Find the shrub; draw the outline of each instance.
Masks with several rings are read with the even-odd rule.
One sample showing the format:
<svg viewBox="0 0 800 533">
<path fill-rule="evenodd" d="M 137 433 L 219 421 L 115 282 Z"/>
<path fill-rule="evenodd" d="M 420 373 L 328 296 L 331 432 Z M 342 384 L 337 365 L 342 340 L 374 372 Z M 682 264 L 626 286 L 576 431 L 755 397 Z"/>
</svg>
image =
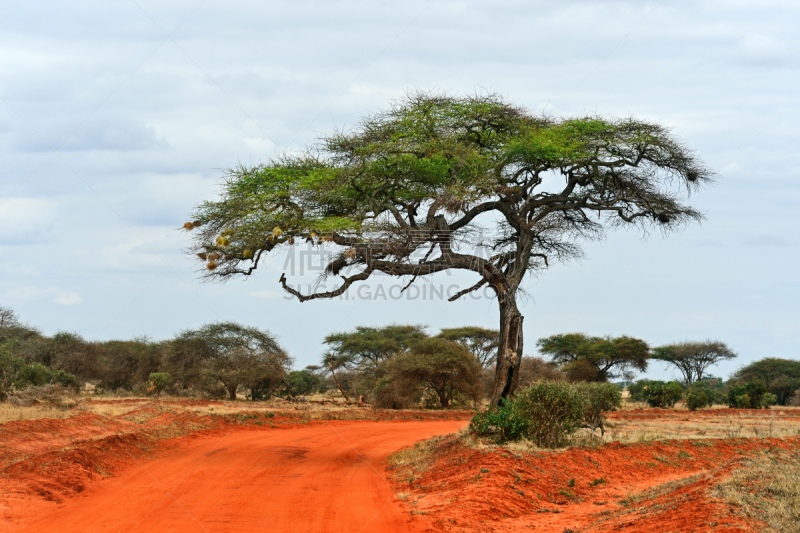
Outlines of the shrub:
<svg viewBox="0 0 800 533">
<path fill-rule="evenodd" d="M 670 408 L 674 406 L 676 402 L 682 398 L 684 391 L 682 385 L 675 381 L 670 382 L 656 381 L 649 381 L 643 388 L 642 393 L 645 400 L 651 407 L 658 408 Z"/>
<path fill-rule="evenodd" d="M 730 388 L 728 392 L 727 405 L 732 408 L 753 409 L 758 409 L 764 407 L 765 394 L 767 393 L 767 386 L 760 382 L 748 382 L 750 383 L 736 385 Z M 771 394 L 771 399 L 775 396 Z"/>
<path fill-rule="evenodd" d="M 513 399 L 506 401 L 504 405 L 492 408 L 475 416 L 470 425 L 471 431 L 479 435 L 493 437 L 500 442 L 525 438 L 540 447 L 557 447 L 565 444 L 568 436 L 581 426 L 585 410 L 585 399 L 576 386 L 565 382 L 540 381 L 534 385 L 517 393 Z"/>
<path fill-rule="evenodd" d="M 652 380 L 643 379 L 630 384 L 627 388 L 629 393 L 629 397 L 631 401 L 640 402 L 646 402 L 645 392 L 645 388 Z"/>
<path fill-rule="evenodd" d="M 733 375 L 732 379 L 739 384 L 746 384 L 752 382 L 762 382 L 766 387 L 768 392 L 776 395 L 778 405 L 786 405 L 791 401 L 795 391 L 800 387 L 800 361 L 787 359 L 773 358 L 766 358 L 749 364 L 740 369 Z"/>
<path fill-rule="evenodd" d="M 579 383 L 574 385 L 579 394 L 583 397 L 584 407 L 583 425 L 593 430 L 597 428 L 601 428 L 601 435 L 604 435 L 604 413 L 620 408 L 622 399 L 620 386 L 608 383 Z"/>
<path fill-rule="evenodd" d="M 686 405 L 691 411 L 704 408 L 709 407 L 713 404 L 714 396 L 714 391 L 709 388 L 698 383 L 696 383 L 690 388 L 685 397 Z"/>
<path fill-rule="evenodd" d="M 154 391 L 157 398 L 161 391 L 172 383 L 172 378 L 170 374 L 166 372 L 154 372 L 149 374 L 149 382 L 150 386 L 149 389 Z"/>
</svg>

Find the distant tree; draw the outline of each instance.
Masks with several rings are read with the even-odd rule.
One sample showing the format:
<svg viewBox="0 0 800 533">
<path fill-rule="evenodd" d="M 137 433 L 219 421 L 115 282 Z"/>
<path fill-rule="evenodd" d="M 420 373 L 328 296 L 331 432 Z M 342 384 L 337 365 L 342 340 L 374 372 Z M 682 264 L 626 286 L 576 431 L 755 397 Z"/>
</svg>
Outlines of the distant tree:
<svg viewBox="0 0 800 533">
<path fill-rule="evenodd" d="M 43 345 L 44 352 L 38 355 L 39 362 L 49 367 L 62 370 L 75 376 L 80 380 L 101 380 L 103 376 L 103 350 L 101 345 L 85 341 L 78 333 L 59 331 Z"/>
<path fill-rule="evenodd" d="M 736 371 L 732 377 L 732 381 L 741 384 L 745 384 L 749 382 L 760 382 L 764 384 L 769 392 L 776 396 L 778 405 L 787 405 L 800 387 L 800 361 L 780 358 L 765 358 L 749 364 Z"/>
<path fill-rule="evenodd" d="M 731 387 L 728 391 L 727 405 L 732 408 L 751 409 L 758 409 L 768 407 L 770 403 L 769 401 L 764 401 L 768 391 L 764 383 L 760 382 L 750 382 L 742 384 L 737 384 Z"/>
<path fill-rule="evenodd" d="M 303 294 L 280 277 L 282 288 L 302 301 L 339 297 L 351 286 L 381 274 L 415 281 L 451 269 L 468 271 L 476 281 L 450 297 L 451 301 L 486 287 L 498 298 L 500 335 L 492 404 L 514 395 L 523 351 L 522 316 L 516 301 L 526 274 L 581 255 L 580 241 L 602 238 L 607 229 L 625 227 L 668 232 L 703 218 L 686 200 L 690 192 L 711 181 L 714 176 L 666 127 L 646 121 L 588 116 L 561 119 L 537 114 L 492 95 L 458 97 L 414 92 L 384 111 L 364 118 L 351 132 L 337 131 L 324 137 L 317 149 L 284 155 L 262 165 L 229 169 L 218 199 L 200 204 L 184 227 L 196 233 L 193 251 L 203 261 L 208 277 L 219 280 L 251 275 L 268 257 L 302 240 L 334 249 L 324 275 L 340 277 L 339 286 Z M 474 252 L 489 248 L 492 256 Z"/>
<path fill-rule="evenodd" d="M 651 407 L 658 408 L 672 408 L 677 402 L 683 398 L 684 392 L 683 386 L 679 383 L 675 381 L 668 382 L 658 381 L 648 381 L 643 387 L 643 395 L 645 400 Z"/>
<path fill-rule="evenodd" d="M 163 358 L 164 347 L 163 343 L 154 342 L 146 338 L 136 338 L 131 340 L 114 340 L 101 343 L 99 347 L 102 352 L 103 365 L 102 387 L 112 390 L 122 389 L 131 389 L 135 386 L 140 386 L 149 381 L 149 374 L 159 372 L 164 364 Z"/>
<path fill-rule="evenodd" d="M 499 344 L 499 331 L 473 326 L 453 328 L 445 328 L 436 336 L 443 339 L 457 342 L 472 352 L 481 364 L 482 368 L 486 369 L 495 366 L 496 362 L 497 348 Z"/>
<path fill-rule="evenodd" d="M 684 384 L 691 386 L 694 382 L 702 380 L 708 367 L 724 360 L 730 360 L 736 358 L 737 354 L 722 342 L 709 340 L 701 342 L 684 342 L 653 348 L 652 358 L 666 362 L 678 369 L 684 378 Z"/>
<path fill-rule="evenodd" d="M 358 326 L 354 331 L 334 333 L 325 337 L 324 342 L 339 362 L 338 366 L 362 366 L 366 364 L 376 364 L 409 350 L 411 343 L 428 337 L 425 326 L 417 325 L 399 325 L 394 324 L 378 328 L 374 327 Z"/>
<path fill-rule="evenodd" d="M 296 396 L 304 396 L 319 392 L 324 386 L 324 381 L 321 375 L 306 369 L 295 370 L 288 373 L 285 378 L 285 391 L 287 394 L 290 390 Z"/>
<path fill-rule="evenodd" d="M 481 365 L 471 352 L 458 343 L 438 338 L 428 338 L 414 342 L 410 350 L 385 362 L 382 374 L 391 382 L 395 381 L 411 393 L 414 389 L 425 388 L 435 394 L 441 407 L 449 407 L 455 398 L 467 401 L 478 401 L 481 396 Z"/>
<path fill-rule="evenodd" d="M 0 344 L 0 401 L 7 400 L 9 392 L 11 391 L 20 368 L 25 364 L 23 359 L 15 356 L 12 350 L 11 343 L 7 341 Z"/>
<path fill-rule="evenodd" d="M 288 372 L 291 360 L 287 353 L 281 348 L 276 339 L 271 333 L 229 322 L 208 325 L 196 330 L 185 331 L 175 340 L 186 344 L 188 348 L 197 352 L 197 357 L 204 361 L 205 373 L 208 378 L 223 383 L 231 400 L 235 400 L 238 386 L 242 385 L 251 387 L 271 376 L 283 376 Z"/>
<path fill-rule="evenodd" d="M 161 394 L 159 393 L 172 383 L 172 378 L 169 373 L 163 372 L 154 372 L 149 374 L 148 381 L 157 398 Z"/>
<path fill-rule="evenodd" d="M 520 380 L 519 385 L 521 389 L 529 386 L 538 381 L 544 380 L 549 381 L 562 381 L 566 380 L 566 375 L 560 371 L 557 365 L 540 357 L 532 356 L 524 356 L 520 368 Z"/>
<path fill-rule="evenodd" d="M 581 333 L 560 334 L 541 339 L 537 343 L 540 353 L 550 356 L 552 362 L 559 366 L 571 381 L 604 382 L 621 377 L 632 380 L 632 369 L 642 371 L 646 370 L 650 351 L 647 343 L 642 340 L 625 336 L 617 337 L 591 337 Z"/>
<path fill-rule="evenodd" d="M 16 313 L 12 308 L 0 306 L 0 343 L 11 339 L 23 340 L 35 337 L 40 336 L 40 332 L 23 324 Z"/>
</svg>

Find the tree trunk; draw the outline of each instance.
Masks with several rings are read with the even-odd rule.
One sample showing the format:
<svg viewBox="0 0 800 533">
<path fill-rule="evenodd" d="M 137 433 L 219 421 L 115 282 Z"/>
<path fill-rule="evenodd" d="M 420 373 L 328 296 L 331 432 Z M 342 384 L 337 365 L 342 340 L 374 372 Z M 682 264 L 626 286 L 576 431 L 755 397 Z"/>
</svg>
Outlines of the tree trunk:
<svg viewBox="0 0 800 533">
<path fill-rule="evenodd" d="M 439 398 L 441 407 L 445 408 L 449 407 L 450 401 L 449 397 L 446 390 L 444 386 L 440 389 L 436 389 L 437 394 Z"/>
<path fill-rule="evenodd" d="M 340 385 L 339 382 L 332 365 L 328 365 L 338 390 L 342 394 L 345 399 L 346 402 L 350 401 L 348 397 Z"/>
<path fill-rule="evenodd" d="M 227 387 L 229 394 L 229 399 L 234 401 L 238 398 L 236 398 L 236 393 L 238 385 L 239 384 L 231 384 L 227 386 Z"/>
<path fill-rule="evenodd" d="M 519 379 L 519 372 L 523 350 L 523 331 L 522 326 L 523 318 L 517 307 L 513 290 L 508 290 L 499 296 L 500 316 L 500 332 L 497 358 L 495 382 L 491 401 L 491 405 L 499 405 L 507 398 L 512 396 L 517 387 Z"/>
</svg>

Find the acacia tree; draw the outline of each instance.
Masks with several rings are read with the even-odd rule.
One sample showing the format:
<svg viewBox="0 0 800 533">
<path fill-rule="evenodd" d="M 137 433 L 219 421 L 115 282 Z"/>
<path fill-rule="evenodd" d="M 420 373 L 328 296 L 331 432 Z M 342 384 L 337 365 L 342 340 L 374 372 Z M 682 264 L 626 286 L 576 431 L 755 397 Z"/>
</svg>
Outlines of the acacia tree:
<svg viewBox="0 0 800 533">
<path fill-rule="evenodd" d="M 499 335 L 499 331 L 473 326 L 467 326 L 455 328 L 443 328 L 436 337 L 456 342 L 460 344 L 471 352 L 477 359 L 484 369 L 489 368 L 494 362 L 497 350 Z"/>
<path fill-rule="evenodd" d="M 687 386 L 702 379 L 708 367 L 723 360 L 730 360 L 736 358 L 737 354 L 724 343 L 717 341 L 708 340 L 703 342 L 684 342 L 658 347 L 653 350 L 652 357 L 670 364 L 679 370 L 682 375 Z"/>
<path fill-rule="evenodd" d="M 631 380 L 633 369 L 642 371 L 646 370 L 651 348 L 642 340 L 625 336 L 615 337 L 593 337 L 580 333 L 554 335 L 537 341 L 540 352 L 550 356 L 552 361 L 573 381 L 603 382 L 620 377 Z"/>
<path fill-rule="evenodd" d="M 395 103 L 388 110 L 365 118 L 352 131 L 337 131 L 321 139 L 321 146 L 300 155 L 285 155 L 261 165 L 228 170 L 219 199 L 200 204 L 184 227 L 195 230 L 194 252 L 206 263 L 207 277 L 220 280 L 253 273 L 266 256 L 303 240 L 335 249 L 335 255 L 326 266 L 325 275 L 340 276 L 339 287 L 302 293 L 280 276 L 281 287 L 301 301 L 339 297 L 353 285 L 380 274 L 408 279 L 410 284 L 422 277 L 453 269 L 471 272 L 477 281 L 450 297 L 451 301 L 487 286 L 497 297 L 500 317 L 493 404 L 514 393 L 523 349 L 522 316 L 516 300 L 526 274 L 581 254 L 580 239 L 600 239 L 607 228 L 634 227 L 647 231 L 655 226 L 667 233 L 703 216 L 685 202 L 690 192 L 712 179 L 712 173 L 662 125 L 631 119 L 611 119 L 595 116 L 561 119 L 535 115 L 494 95 L 451 97 L 416 92 Z"/>
<path fill-rule="evenodd" d="M 179 343 L 193 344 L 199 352 L 199 357 L 204 363 L 206 375 L 213 380 L 217 380 L 225 386 L 231 400 L 235 400 L 238 386 L 245 385 L 251 389 L 266 379 L 272 378 L 275 382 L 287 373 L 292 360 L 280 346 L 274 336 L 269 332 L 228 322 L 207 325 L 197 330 L 191 330 L 181 333 L 175 341 Z"/>
</svg>

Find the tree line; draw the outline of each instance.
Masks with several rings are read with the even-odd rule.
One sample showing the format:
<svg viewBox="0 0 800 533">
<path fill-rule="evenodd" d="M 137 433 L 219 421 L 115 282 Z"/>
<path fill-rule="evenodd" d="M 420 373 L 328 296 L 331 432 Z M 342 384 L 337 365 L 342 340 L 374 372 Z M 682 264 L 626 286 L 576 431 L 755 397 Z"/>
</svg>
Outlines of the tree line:
<svg viewBox="0 0 800 533">
<path fill-rule="evenodd" d="M 76 333 L 59 332 L 49 337 L 22 323 L 12 309 L 0 307 L 0 394 L 3 398 L 11 391 L 51 383 L 77 387 L 88 383 L 96 392 L 167 393 L 178 395 L 236 399 L 239 394 L 256 401 L 278 396 L 296 397 L 335 390 L 346 400 L 363 398 L 374 406 L 388 408 L 475 406 L 491 396 L 495 382 L 495 368 L 500 331 L 477 327 L 445 328 L 433 335 L 422 325 L 359 326 L 352 330 L 332 333 L 324 338 L 319 364 L 292 371 L 292 359 L 271 332 L 226 321 L 184 331 L 169 340 L 157 341 L 144 338 L 98 342 L 86 340 Z M 800 387 L 800 361 L 766 358 L 739 369 L 727 382 L 709 375 L 709 369 L 721 361 L 734 359 L 737 354 L 721 341 L 685 342 L 651 348 L 646 341 L 629 336 L 601 337 L 569 332 L 537 340 L 540 357 L 523 356 L 517 378 L 520 389 L 541 381 L 617 383 L 628 387 L 632 400 L 647 402 L 656 407 L 670 406 L 683 397 L 691 408 L 720 403 L 738 407 L 759 407 L 770 403 L 785 405 L 797 400 Z M 667 363 L 681 375 L 679 382 L 643 380 L 632 382 L 636 372 L 644 372 L 653 359 Z"/>
</svg>

